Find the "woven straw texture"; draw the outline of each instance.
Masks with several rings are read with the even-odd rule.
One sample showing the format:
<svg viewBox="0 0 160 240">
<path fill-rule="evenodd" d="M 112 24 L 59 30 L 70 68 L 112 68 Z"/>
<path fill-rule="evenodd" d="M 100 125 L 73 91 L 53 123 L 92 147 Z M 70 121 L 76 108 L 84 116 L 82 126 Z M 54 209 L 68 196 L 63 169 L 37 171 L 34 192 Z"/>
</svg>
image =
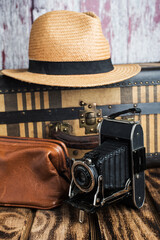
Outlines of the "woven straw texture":
<svg viewBox="0 0 160 240">
<path fill-rule="evenodd" d="M 101 24 L 99 19 L 95 14 L 90 12 L 86 13 L 80 13 L 69 11 L 52 11 L 40 16 L 33 24 L 30 36 L 29 49 L 29 59 L 38 61 L 61 62 L 69 62 L 90 61 L 105 60 L 110 58 L 110 50 L 108 41 L 105 38 L 102 32 Z M 51 75 L 32 73 L 22 69 L 16 70 L 2 70 L 3 74 L 23 81 L 47 85 L 56 86 L 83 87 L 106 85 L 127 79 L 137 74 L 141 69 L 138 64 L 126 64 L 124 65 L 116 65 L 112 71 L 104 73 L 92 74 L 70 75 Z"/>
<path fill-rule="evenodd" d="M 109 44 L 102 33 L 101 24 L 99 19 L 96 15 L 88 13 L 80 13 L 68 11 L 54 11 L 43 15 L 36 20 L 33 25 L 30 36 L 29 53 L 29 59 L 33 60 L 62 62 L 60 61 L 87 61 L 102 60 L 110 58 Z"/>
</svg>

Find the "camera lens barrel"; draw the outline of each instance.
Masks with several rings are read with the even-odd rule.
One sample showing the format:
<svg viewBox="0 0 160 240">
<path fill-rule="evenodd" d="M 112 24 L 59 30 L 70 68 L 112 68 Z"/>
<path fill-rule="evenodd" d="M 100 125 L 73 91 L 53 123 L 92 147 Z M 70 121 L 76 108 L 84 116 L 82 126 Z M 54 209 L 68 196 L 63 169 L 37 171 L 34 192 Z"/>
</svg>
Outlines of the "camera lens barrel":
<svg viewBox="0 0 160 240">
<path fill-rule="evenodd" d="M 72 166 L 72 177 L 75 184 L 81 191 L 85 192 L 89 192 L 93 190 L 97 182 L 97 179 L 98 175 L 94 165 L 90 164 L 88 166 L 87 162 L 79 161 L 78 160 L 74 162 Z"/>
</svg>

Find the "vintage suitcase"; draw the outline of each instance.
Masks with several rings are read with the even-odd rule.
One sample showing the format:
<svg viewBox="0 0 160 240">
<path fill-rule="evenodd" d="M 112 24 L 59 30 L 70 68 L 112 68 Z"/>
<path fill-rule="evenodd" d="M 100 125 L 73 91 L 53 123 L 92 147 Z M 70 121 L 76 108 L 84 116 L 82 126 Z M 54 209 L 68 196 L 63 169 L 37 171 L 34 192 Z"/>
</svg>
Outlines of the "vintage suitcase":
<svg viewBox="0 0 160 240">
<path fill-rule="evenodd" d="M 141 116 L 135 115 L 135 120 L 140 120 L 144 130 L 144 140 L 148 158 L 158 159 L 160 155 L 160 68 L 160 64 L 143 64 L 141 72 L 136 76 L 122 82 L 101 87 L 91 88 L 63 88 L 46 86 L 26 83 L 12 79 L 3 75 L 0 76 L 0 135 L 9 136 L 36 137 L 44 138 L 55 137 L 55 132 L 62 135 L 59 139 L 62 139 L 68 144 L 70 156 L 76 158 L 82 157 L 83 153 L 96 146 L 98 138 L 97 133 L 97 125 L 101 121 L 103 116 L 109 115 L 112 113 L 134 107 L 142 108 Z"/>
<path fill-rule="evenodd" d="M 153 64 L 141 64 L 142 69 L 140 73 L 132 78 L 122 82 L 105 86 L 101 88 L 83 89 L 68 90 L 62 91 L 63 101 L 62 106 L 73 112 L 78 111 L 77 115 L 77 119 L 63 121 L 63 124 L 53 124 L 50 128 L 50 137 L 64 141 L 69 148 L 70 157 L 79 158 L 89 149 L 96 147 L 98 143 L 99 138 L 95 135 L 98 123 L 101 122 L 102 116 L 107 116 L 115 112 L 122 111 L 129 108 L 139 108 L 142 110 L 141 114 L 123 116 L 122 119 L 133 119 L 141 122 L 144 132 L 144 143 L 146 148 L 147 158 L 147 167 L 150 167 L 150 163 L 153 158 L 152 166 L 159 166 L 160 152 L 160 64 L 151 63 Z M 63 133 L 68 131 L 70 135 Z"/>
</svg>

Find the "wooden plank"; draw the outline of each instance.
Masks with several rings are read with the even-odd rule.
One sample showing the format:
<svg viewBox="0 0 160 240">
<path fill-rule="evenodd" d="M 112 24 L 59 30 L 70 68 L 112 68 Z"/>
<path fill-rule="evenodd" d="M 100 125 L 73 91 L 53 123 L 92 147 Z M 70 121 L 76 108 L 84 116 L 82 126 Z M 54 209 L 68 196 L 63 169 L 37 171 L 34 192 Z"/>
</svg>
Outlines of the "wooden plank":
<svg viewBox="0 0 160 240">
<path fill-rule="evenodd" d="M 154 205 L 156 208 L 159 215 L 160 217 L 160 168 L 151 169 L 146 171 L 145 176 L 146 174 L 146 185 L 149 193 Z"/>
<path fill-rule="evenodd" d="M 144 0 L 138 1 L 140 0 L 128 0 L 128 10 L 127 8 L 128 14 L 128 28 L 127 32 L 128 42 L 127 46 L 128 50 L 128 61 L 126 62 L 158 62 L 159 60 L 159 55 L 158 50 L 160 47 L 160 12 L 160 1 L 158 0 L 151 0 L 153 1 Z"/>
<path fill-rule="evenodd" d="M 55 240 L 70 239 L 82 239 L 86 240 L 89 239 L 89 224 L 87 215 L 85 215 L 85 221 L 83 224 L 79 223 L 78 218 L 79 211 L 76 209 L 70 206 L 64 204 L 63 206 L 48 211 L 44 210 L 40 210 L 36 212 L 35 218 L 33 224 L 30 235 L 29 240 L 50 240 L 57 239 Z"/>
<path fill-rule="evenodd" d="M 98 212 L 98 217 L 102 239 L 149 239 L 159 239 L 160 233 L 160 169 L 151 169 L 146 171 L 146 184 L 147 188 L 146 201 L 142 209 L 138 210 L 134 210 L 133 208 L 126 206 L 121 203 L 117 203 L 113 205 L 109 206 Z"/>
<path fill-rule="evenodd" d="M 65 0 L 57 1 L 59 0 L 54 1 L 42 0 L 36 1 L 38 0 L 33 0 L 33 20 L 34 20 L 41 15 L 47 12 L 54 10 L 66 10 L 75 11 L 79 12 L 80 10 L 80 0 L 71 1 L 69 0 Z"/>
<path fill-rule="evenodd" d="M 0 69 L 9 68 L 24 68 L 28 67 L 28 51 L 29 35 L 31 27 L 32 17 L 31 9 L 32 7 L 32 0 L 22 0 L 24 1 L 17 0 L 13 1 L 7 0 L 1 0 L 0 3 Z"/>
<path fill-rule="evenodd" d="M 110 42 L 112 51 L 112 60 L 114 64 L 120 63 L 124 63 L 128 62 L 128 51 L 129 51 L 127 42 L 128 42 L 127 36 L 128 34 L 128 2 L 129 1 L 125 0 L 120 1 L 112 0 L 110 10 L 111 8 L 111 30 L 110 28 L 111 34 L 111 38 Z"/>
<path fill-rule="evenodd" d="M 114 0 L 72 0 L 74 1 L 66 0 L 56 1 L 48 0 L 22 0 L 24 1 L 16 0 L 12 1 L 8 0 L 1 0 L 0 3 L 0 51 L 0 69 L 5 68 L 24 68 L 28 66 L 28 43 L 31 24 L 37 17 L 49 11 L 56 10 L 88 11 L 93 11 L 101 18 L 103 33 L 110 43 L 113 63 L 151 62 L 160 61 L 159 51 L 160 45 L 160 4 L 159 0 L 154 0 L 150 1 L 146 0 L 124 0 L 120 1 Z"/>
<path fill-rule="evenodd" d="M 158 50 L 160 46 L 160 35 L 159 33 L 160 29 L 159 25 L 160 21 L 160 17 L 159 10 L 160 9 L 159 0 L 148 1 L 146 0 L 138 1 L 140 0 L 124 0 L 120 1 L 114 0 L 104 0 L 100 1 L 94 0 L 81 0 L 81 11 L 93 11 L 101 18 L 103 32 L 105 36 L 109 41 L 112 54 L 113 63 L 122 63 L 145 62 L 155 62 L 159 60 Z M 153 52 L 150 51 L 152 48 Z"/>
<path fill-rule="evenodd" d="M 29 209 L 20 208 L 2 207 L 0 207 L 0 239 L 4 239 L 11 240 L 9 239 L 16 240 L 27 240 L 29 235 L 33 220 L 34 216 L 34 212 L 33 212 Z"/>
<path fill-rule="evenodd" d="M 100 1 L 98 0 L 82 0 L 80 3 L 80 8 L 81 12 L 84 12 L 91 11 L 95 13 L 99 16 Z"/>
<path fill-rule="evenodd" d="M 100 211 L 99 210 L 98 217 L 102 239 L 126 239 L 135 240 L 140 239 L 138 240 L 144 239 L 149 240 L 151 239 L 158 240 L 160 235 L 160 226 L 158 222 L 157 222 L 155 218 L 154 213 L 148 203 L 145 203 L 142 209 L 138 210 L 136 210 L 118 203 L 111 206 L 109 206 Z"/>
</svg>

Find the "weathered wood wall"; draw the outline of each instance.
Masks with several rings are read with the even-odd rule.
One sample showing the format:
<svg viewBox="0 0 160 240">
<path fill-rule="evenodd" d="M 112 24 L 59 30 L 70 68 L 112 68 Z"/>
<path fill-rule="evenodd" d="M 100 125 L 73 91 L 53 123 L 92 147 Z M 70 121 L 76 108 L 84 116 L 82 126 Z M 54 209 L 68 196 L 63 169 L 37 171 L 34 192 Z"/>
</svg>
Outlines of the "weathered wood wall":
<svg viewBox="0 0 160 240">
<path fill-rule="evenodd" d="M 62 9 L 78 11 L 93 11 L 100 17 L 104 34 L 110 43 L 113 63 L 151 62 L 155 62 L 160 61 L 160 0 L 79 0 L 0 0 L 0 69 L 7 68 L 24 68 L 28 67 L 28 45 L 29 35 L 32 23 L 37 17 L 49 11 Z"/>
</svg>

